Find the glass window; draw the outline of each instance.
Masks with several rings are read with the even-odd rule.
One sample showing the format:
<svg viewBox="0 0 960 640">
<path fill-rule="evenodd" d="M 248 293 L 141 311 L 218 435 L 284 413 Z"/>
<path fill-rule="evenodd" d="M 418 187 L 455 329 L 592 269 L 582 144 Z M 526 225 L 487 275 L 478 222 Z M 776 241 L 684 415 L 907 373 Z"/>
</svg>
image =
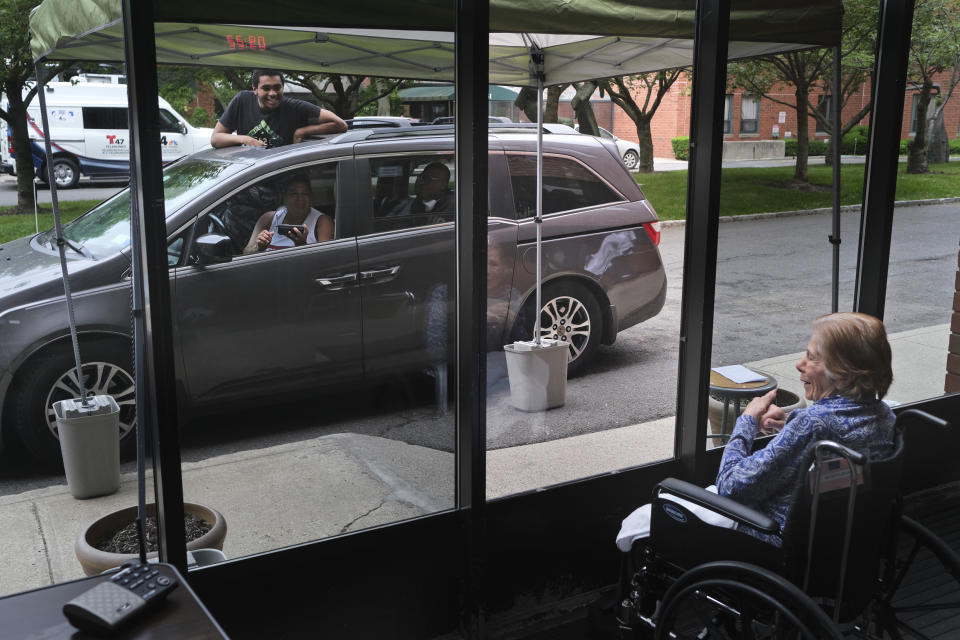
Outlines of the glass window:
<svg viewBox="0 0 960 640">
<path fill-rule="evenodd" d="M 595 206 L 618 201 L 622 199 L 601 177 L 576 160 L 559 156 L 545 155 L 543 159 L 543 213 L 547 214 Z M 510 176 L 518 218 L 535 216 L 536 204 L 536 156 L 532 154 L 508 154 Z"/>
<path fill-rule="evenodd" d="M 166 133 L 182 133 L 182 122 L 167 110 L 163 108 L 159 109 L 160 127 L 160 131 Z"/>
<path fill-rule="evenodd" d="M 731 116 L 733 109 L 733 94 L 726 94 L 724 102 L 724 116 L 723 133 L 727 134 L 732 133 L 732 120 Z"/>
<path fill-rule="evenodd" d="M 752 134 L 758 132 L 758 123 L 759 97 L 746 94 L 741 97 L 741 113 L 740 134 Z"/>
<path fill-rule="evenodd" d="M 201 222 L 197 235 L 212 233 L 227 235 L 230 239 L 234 255 L 251 254 L 305 246 L 337 237 L 335 221 L 337 206 L 335 197 L 339 163 L 330 162 L 299 169 L 270 177 L 242 189 L 214 207 Z"/>
<path fill-rule="evenodd" d="M 82 109 L 84 128 L 89 129 L 128 129 L 128 110 L 124 107 L 83 107 Z"/>
<path fill-rule="evenodd" d="M 430 155 L 398 156 L 371 159 L 369 193 L 372 200 L 372 232 L 411 228 L 453 222 L 455 215 L 455 165 L 453 155 Z"/>
</svg>

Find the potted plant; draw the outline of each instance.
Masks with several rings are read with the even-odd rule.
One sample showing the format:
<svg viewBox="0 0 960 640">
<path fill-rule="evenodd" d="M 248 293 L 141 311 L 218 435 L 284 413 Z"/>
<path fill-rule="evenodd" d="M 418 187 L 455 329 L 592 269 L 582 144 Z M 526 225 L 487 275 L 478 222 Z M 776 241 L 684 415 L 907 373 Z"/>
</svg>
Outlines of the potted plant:
<svg viewBox="0 0 960 640">
<path fill-rule="evenodd" d="M 75 553 L 86 575 L 94 575 L 121 565 L 128 560 L 137 558 L 136 547 L 129 554 L 103 550 L 115 534 L 122 530 L 132 530 L 134 537 L 136 533 L 137 506 L 132 506 L 109 513 L 90 524 L 80 535 L 75 544 Z M 204 549 L 222 550 L 227 529 L 226 521 L 220 513 L 213 508 L 193 503 L 184 503 L 185 522 L 203 521 L 204 526 L 191 527 L 199 535 L 191 540 L 188 534 L 187 547 L 188 552 Z M 156 505 L 152 503 L 147 505 L 147 518 L 156 518 Z M 156 557 L 157 551 L 148 552 L 148 557 Z M 130 529 L 131 522 L 135 526 Z"/>
</svg>

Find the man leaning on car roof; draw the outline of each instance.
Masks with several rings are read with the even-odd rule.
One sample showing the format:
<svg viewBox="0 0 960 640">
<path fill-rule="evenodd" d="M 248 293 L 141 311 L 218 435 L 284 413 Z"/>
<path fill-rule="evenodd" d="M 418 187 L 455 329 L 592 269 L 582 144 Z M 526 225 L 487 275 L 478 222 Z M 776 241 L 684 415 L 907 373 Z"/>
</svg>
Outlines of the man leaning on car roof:
<svg viewBox="0 0 960 640">
<path fill-rule="evenodd" d="M 210 145 L 215 148 L 239 145 L 274 147 L 299 142 L 312 135 L 340 133 L 347 130 L 347 124 L 334 113 L 305 101 L 283 97 L 284 80 L 281 72 L 274 70 L 255 70 L 251 76 L 251 91 L 242 91 L 233 98 L 218 121 L 211 136 Z"/>
</svg>

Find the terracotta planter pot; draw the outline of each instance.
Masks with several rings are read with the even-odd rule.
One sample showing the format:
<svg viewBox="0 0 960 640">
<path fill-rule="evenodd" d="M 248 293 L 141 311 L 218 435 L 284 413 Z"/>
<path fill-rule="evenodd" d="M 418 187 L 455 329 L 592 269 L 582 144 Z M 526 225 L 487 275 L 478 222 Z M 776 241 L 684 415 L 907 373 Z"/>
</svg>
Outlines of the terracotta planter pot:
<svg viewBox="0 0 960 640">
<path fill-rule="evenodd" d="M 805 399 L 787 390 L 778 388 L 774 404 L 782 408 L 788 416 L 792 411 L 806 406 Z M 712 397 L 708 397 L 708 415 L 710 423 L 710 430 L 712 434 L 720 434 L 723 414 L 723 402 Z M 739 413 L 734 416 L 735 408 L 732 401 L 729 408 L 728 424 L 730 428 L 726 430 L 726 435 L 730 433 Z M 725 443 L 725 439 L 721 438 L 717 439 L 711 437 L 710 441 L 719 446 Z M 740 412 L 744 409 L 748 401 L 741 401 Z"/>
<path fill-rule="evenodd" d="M 138 507 L 132 506 L 108 514 L 96 520 L 83 531 L 75 543 L 75 553 L 86 575 L 94 575 L 118 566 L 131 559 L 139 557 L 135 554 L 123 554 L 100 551 L 95 545 L 117 530 L 136 520 Z M 192 503 L 184 503 L 185 513 L 194 515 L 211 525 L 210 531 L 186 545 L 188 551 L 206 548 L 222 549 L 227 530 L 226 521 L 220 513 L 212 508 Z M 147 505 L 147 514 L 153 517 L 156 513 L 156 505 L 152 503 Z M 157 556 L 156 552 L 148 553 L 148 558 Z"/>
</svg>

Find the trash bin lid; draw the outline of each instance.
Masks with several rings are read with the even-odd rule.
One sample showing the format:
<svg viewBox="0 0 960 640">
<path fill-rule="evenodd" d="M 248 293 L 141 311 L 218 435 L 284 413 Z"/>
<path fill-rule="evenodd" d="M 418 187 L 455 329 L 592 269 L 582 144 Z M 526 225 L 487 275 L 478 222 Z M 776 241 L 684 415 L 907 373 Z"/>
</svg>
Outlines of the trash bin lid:
<svg viewBox="0 0 960 640">
<path fill-rule="evenodd" d="M 106 414 L 119 410 L 118 406 L 112 396 L 107 395 L 89 396 L 88 403 L 85 407 L 80 398 L 62 400 L 55 404 L 60 405 L 57 415 L 62 418 L 70 418 L 85 417 Z"/>
</svg>

